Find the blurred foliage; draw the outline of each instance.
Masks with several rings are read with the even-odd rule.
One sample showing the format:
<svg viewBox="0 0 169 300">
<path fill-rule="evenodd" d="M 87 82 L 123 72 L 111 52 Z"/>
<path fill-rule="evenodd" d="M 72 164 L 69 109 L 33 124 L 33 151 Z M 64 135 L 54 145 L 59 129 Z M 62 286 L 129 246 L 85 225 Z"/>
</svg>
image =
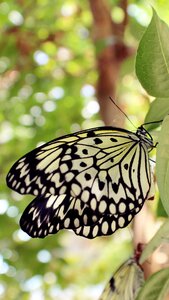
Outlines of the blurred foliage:
<svg viewBox="0 0 169 300">
<path fill-rule="evenodd" d="M 69 0 L 65 1 L 58 0 L 16 1 L 9 0 L 0 3 L 0 126 L 0 226 L 0 299 L 75 299 L 97 299 L 100 291 L 99 283 L 109 277 L 114 269 L 131 254 L 131 232 L 127 228 L 110 237 L 89 241 L 76 236 L 70 232 L 62 232 L 54 236 L 47 237 L 45 240 L 31 239 L 19 229 L 19 218 L 27 203 L 33 198 L 29 196 L 23 197 L 6 188 L 5 177 L 12 164 L 20 157 L 37 146 L 40 142 L 47 141 L 61 135 L 83 129 L 102 125 L 99 115 L 99 108 L 95 95 L 95 86 L 98 78 L 95 55 L 97 50 L 92 40 L 92 17 L 88 1 Z M 121 100 L 123 107 L 136 126 L 142 122 L 148 109 L 150 100 L 141 88 L 134 74 L 134 65 L 135 55 L 123 63 L 118 85 L 118 96 Z M 136 49 L 140 38 L 151 18 L 151 8 L 147 5 L 147 1 L 129 1 L 128 8 L 129 22 L 126 29 L 125 39 L 128 44 Z M 108 0 L 112 11 L 112 18 L 118 22 L 123 15 L 118 6 L 119 1 Z M 168 1 L 151 1 L 162 16 L 169 19 L 169 15 L 166 9 Z M 81 289 L 76 286 L 83 287 L 83 297 Z M 62 294 L 61 287 L 66 289 Z M 160 4 L 164 4 L 164 10 Z"/>
<path fill-rule="evenodd" d="M 167 214 L 165 210 L 161 201 L 161 199 L 159 199 L 157 209 L 157 213 L 158 217 L 167 217 Z"/>
</svg>

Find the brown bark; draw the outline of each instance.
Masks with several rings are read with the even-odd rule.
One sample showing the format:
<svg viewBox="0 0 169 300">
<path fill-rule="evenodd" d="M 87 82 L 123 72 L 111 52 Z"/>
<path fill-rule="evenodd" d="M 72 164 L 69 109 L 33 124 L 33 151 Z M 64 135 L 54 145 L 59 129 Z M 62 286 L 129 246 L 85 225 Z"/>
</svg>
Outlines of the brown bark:
<svg viewBox="0 0 169 300">
<path fill-rule="evenodd" d="M 107 2 L 104 0 L 89 0 L 93 17 L 93 38 L 96 45 L 100 42 L 102 49 L 97 56 L 97 64 L 99 77 L 96 89 L 97 95 L 98 100 L 100 105 L 100 112 L 103 120 L 106 125 L 113 125 L 123 127 L 124 116 L 122 114 L 112 103 L 109 99 L 110 95 L 117 103 L 117 99 L 116 92 L 117 82 L 119 75 L 120 68 L 123 61 L 130 53 L 129 49 L 123 42 L 123 37 L 125 28 L 127 21 L 127 15 L 126 11 L 127 1 L 125 0 L 121 1 L 121 6 L 124 10 L 125 17 L 122 23 L 118 24 L 114 23 L 111 18 L 110 9 Z"/>
</svg>

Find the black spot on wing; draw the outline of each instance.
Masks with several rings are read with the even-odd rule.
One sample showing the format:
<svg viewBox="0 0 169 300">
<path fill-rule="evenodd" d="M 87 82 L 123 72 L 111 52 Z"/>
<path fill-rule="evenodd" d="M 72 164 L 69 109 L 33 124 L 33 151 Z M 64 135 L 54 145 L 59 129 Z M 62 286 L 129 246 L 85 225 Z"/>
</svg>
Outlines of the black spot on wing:
<svg viewBox="0 0 169 300">
<path fill-rule="evenodd" d="M 99 188 L 101 192 L 103 190 L 105 186 L 105 182 L 101 181 L 97 182 L 99 183 Z"/>
<path fill-rule="evenodd" d="M 128 165 L 127 162 L 124 166 L 125 170 L 128 170 Z"/>
<path fill-rule="evenodd" d="M 81 162 L 80 165 L 82 167 L 86 167 L 88 165 L 84 162 Z"/>
<path fill-rule="evenodd" d="M 110 284 L 111 291 L 114 292 L 115 290 L 115 282 L 114 277 L 112 277 L 109 282 Z"/>
<path fill-rule="evenodd" d="M 110 138 L 110 140 L 114 143 L 116 143 L 118 140 L 115 138 Z"/>
<path fill-rule="evenodd" d="M 104 142 L 99 138 L 95 138 L 94 141 L 96 145 L 102 144 Z"/>
<path fill-rule="evenodd" d="M 82 152 L 83 154 L 87 155 L 88 154 L 88 150 L 87 149 L 83 149 Z"/>
<path fill-rule="evenodd" d="M 84 175 L 86 180 L 89 181 L 91 179 L 91 175 L 89 173 L 85 173 L 85 175 Z"/>
<path fill-rule="evenodd" d="M 112 188 L 115 193 L 117 193 L 119 188 L 119 185 L 115 183 L 112 183 Z"/>
</svg>

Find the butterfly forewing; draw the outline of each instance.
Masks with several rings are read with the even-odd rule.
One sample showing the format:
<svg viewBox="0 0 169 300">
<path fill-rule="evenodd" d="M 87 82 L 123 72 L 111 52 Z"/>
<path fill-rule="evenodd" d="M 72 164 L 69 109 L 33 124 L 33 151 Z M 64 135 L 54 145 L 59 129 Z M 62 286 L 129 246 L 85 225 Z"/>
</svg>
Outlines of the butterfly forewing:
<svg viewBox="0 0 169 300">
<path fill-rule="evenodd" d="M 84 131 L 53 140 L 30 152 L 15 163 L 11 169 L 7 177 L 7 182 L 8 186 L 22 194 L 33 194 L 38 197 L 33 204 L 38 206 L 38 211 L 40 215 L 48 215 L 44 224 L 44 229 L 47 223 L 52 224 L 52 217 L 55 219 L 54 224 L 55 231 L 65 227 L 66 221 L 65 220 L 68 213 L 58 214 L 59 207 L 56 214 L 53 204 L 47 212 L 45 205 L 46 201 L 49 203 L 50 196 L 54 196 L 56 203 L 60 201 L 59 195 L 63 197 L 62 206 L 68 204 L 68 211 L 70 210 L 73 221 L 69 224 L 75 223 L 73 213 L 74 207 L 71 206 L 74 200 L 76 204 L 80 201 L 82 207 L 88 207 L 88 213 L 94 216 L 98 216 L 97 220 L 98 224 L 98 235 L 106 234 L 106 230 L 103 230 L 102 220 L 111 219 L 115 214 L 115 221 L 116 225 L 110 230 L 112 220 L 108 222 L 109 224 L 107 234 L 114 232 L 117 228 L 125 227 L 133 217 L 141 208 L 148 195 L 151 185 L 150 169 L 147 145 L 138 135 L 123 129 L 108 127 L 103 127 Z M 95 224 L 85 224 L 81 212 L 79 212 L 80 227 L 72 226 L 68 227 L 72 229 L 78 234 L 86 236 L 86 232 L 83 226 L 95 226 Z M 120 215 L 124 216 L 124 226 L 119 226 L 118 219 Z M 27 210 L 24 214 L 25 221 L 27 214 L 30 223 L 32 222 Z M 53 233 L 52 229 L 45 231 L 48 233 Z M 94 237 L 93 233 L 89 233 L 89 237 Z M 81 207 L 79 211 L 85 209 Z"/>
<path fill-rule="evenodd" d="M 78 173 L 90 169 L 90 171 L 93 175 L 100 169 L 99 164 L 102 157 L 103 163 L 109 151 L 111 154 L 114 149 L 116 157 L 120 159 L 119 147 L 123 151 L 128 145 L 132 144 L 131 138 L 126 137 L 126 133 L 122 131 L 120 134 L 116 131 L 110 130 L 109 135 L 106 130 L 96 130 L 94 131 L 85 131 L 76 135 L 69 135 L 64 138 L 56 139 L 32 151 L 16 162 L 9 172 L 7 179 L 8 186 L 22 194 L 32 193 L 32 194 L 37 195 L 43 193 L 49 193 L 54 194 L 63 193 L 61 190 L 65 182 L 69 183 L 71 188 L 72 183 L 73 184 Z M 91 132 L 93 136 L 90 138 Z M 90 167 L 94 166 L 93 169 Z M 96 163 L 94 163 L 96 158 Z M 123 144 L 124 149 L 122 147 Z"/>
</svg>

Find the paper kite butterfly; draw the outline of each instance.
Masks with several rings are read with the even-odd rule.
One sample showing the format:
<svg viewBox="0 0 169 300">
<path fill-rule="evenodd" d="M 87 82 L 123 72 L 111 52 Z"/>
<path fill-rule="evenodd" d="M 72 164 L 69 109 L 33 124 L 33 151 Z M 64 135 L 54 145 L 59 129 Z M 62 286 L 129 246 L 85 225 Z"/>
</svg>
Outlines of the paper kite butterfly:
<svg viewBox="0 0 169 300">
<path fill-rule="evenodd" d="M 141 254 L 140 252 L 139 255 L 135 254 L 134 253 L 134 256 L 130 258 L 122 264 L 111 278 L 105 287 L 99 299 L 100 300 L 132 300 L 136 299 L 137 296 L 140 289 L 143 285 L 145 281 L 144 277 L 144 273 L 139 263 L 139 258 Z"/>
<path fill-rule="evenodd" d="M 150 134 L 141 125 L 135 133 L 124 129 L 112 127 L 103 127 L 86 130 L 60 137 L 49 142 L 33 150 L 18 160 L 12 167 L 7 176 L 7 185 L 12 189 L 22 194 L 32 194 L 37 197 L 28 205 L 23 214 L 20 221 L 20 227 L 32 237 L 36 237 L 43 238 L 49 234 L 53 234 L 64 228 L 71 229 L 77 234 L 91 239 L 99 236 L 112 234 L 119 228 L 126 227 L 141 209 L 146 199 L 148 199 L 151 191 L 152 182 L 149 159 L 149 152 L 153 147 L 153 140 Z"/>
</svg>

